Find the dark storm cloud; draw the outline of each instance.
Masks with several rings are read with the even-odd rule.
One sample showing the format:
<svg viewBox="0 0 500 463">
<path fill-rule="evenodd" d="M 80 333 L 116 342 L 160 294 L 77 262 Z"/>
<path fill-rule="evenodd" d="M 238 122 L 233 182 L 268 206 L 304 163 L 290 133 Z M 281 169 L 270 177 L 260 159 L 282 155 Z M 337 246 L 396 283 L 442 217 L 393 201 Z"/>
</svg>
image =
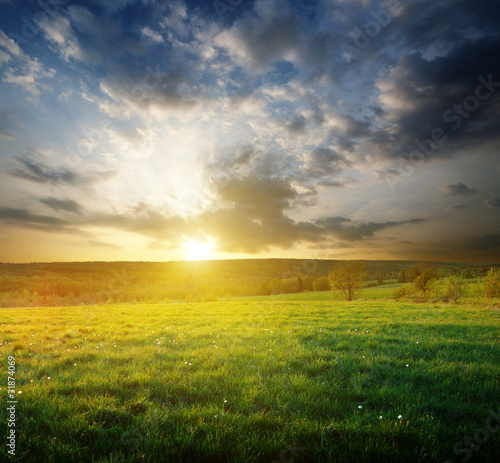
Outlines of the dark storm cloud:
<svg viewBox="0 0 500 463">
<path fill-rule="evenodd" d="M 51 167 L 41 160 L 35 159 L 33 155 L 28 156 L 21 156 L 15 159 L 21 164 L 21 168 L 15 168 L 9 172 L 12 176 L 38 183 L 45 184 L 58 185 L 87 186 L 97 182 L 105 181 L 110 179 L 116 175 L 116 171 L 98 172 L 92 171 L 81 174 L 69 169 L 65 167 Z"/>
<path fill-rule="evenodd" d="M 480 2 L 457 0 L 443 0 L 437 1 L 423 0 L 408 2 L 401 2 L 402 12 L 391 26 L 394 31 L 393 37 L 399 38 L 402 47 L 408 47 L 412 50 L 422 52 L 429 49 L 441 52 L 463 42 L 471 37 L 498 35 L 498 2 L 494 0 L 487 0 Z"/>
<path fill-rule="evenodd" d="M 444 131 L 446 138 L 444 145 L 431 154 L 438 156 L 451 156 L 463 150 L 477 149 L 484 144 L 500 144 L 500 135 L 497 129 L 500 123 L 500 105 L 497 91 L 500 84 L 500 63 L 498 59 L 498 52 L 500 41 L 499 37 L 486 37 L 475 41 L 464 41 L 444 56 L 427 59 L 416 53 L 399 58 L 388 76 L 378 82 L 382 92 L 381 99 L 388 105 L 384 118 L 392 123 L 397 129 L 391 136 L 386 132 L 375 134 L 371 141 L 378 147 L 383 155 L 388 157 L 407 156 L 418 148 L 415 140 L 430 139 L 433 129 L 440 128 Z M 430 150 L 423 148 L 424 153 Z"/>
<path fill-rule="evenodd" d="M 458 183 L 448 185 L 440 188 L 442 192 L 444 197 L 465 196 L 472 196 L 477 194 L 480 192 L 474 188 L 470 188 L 462 183 L 458 182 Z"/>
</svg>

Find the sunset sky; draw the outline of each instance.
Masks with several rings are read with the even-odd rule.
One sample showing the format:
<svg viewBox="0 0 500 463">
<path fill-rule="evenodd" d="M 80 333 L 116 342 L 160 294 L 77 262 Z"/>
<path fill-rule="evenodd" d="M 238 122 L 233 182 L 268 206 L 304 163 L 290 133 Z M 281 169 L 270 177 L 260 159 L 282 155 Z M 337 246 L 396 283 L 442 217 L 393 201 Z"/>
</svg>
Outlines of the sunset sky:
<svg viewBox="0 0 500 463">
<path fill-rule="evenodd" d="M 395 259 L 500 262 L 500 3 L 496 1 L 245 0 L 193 1 L 119 0 L 57 1 L 0 0 L 0 262 L 119 260 L 154 261 L 209 258 L 276 257 L 351 259 Z"/>
</svg>

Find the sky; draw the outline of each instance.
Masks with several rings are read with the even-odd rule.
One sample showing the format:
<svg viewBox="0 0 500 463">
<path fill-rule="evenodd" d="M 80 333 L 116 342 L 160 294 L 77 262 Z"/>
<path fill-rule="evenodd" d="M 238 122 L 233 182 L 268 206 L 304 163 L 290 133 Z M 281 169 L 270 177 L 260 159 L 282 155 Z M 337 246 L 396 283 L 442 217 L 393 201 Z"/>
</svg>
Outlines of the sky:
<svg viewBox="0 0 500 463">
<path fill-rule="evenodd" d="M 383 259 L 482 262 L 500 262 L 500 2 L 447 0 L 383 1 L 359 0 L 217 0 L 213 1 L 91 0 L 76 3 L 69 0 L 0 0 L 0 262 L 91 261 L 153 261 L 279 257 L 329 259 Z"/>
</svg>

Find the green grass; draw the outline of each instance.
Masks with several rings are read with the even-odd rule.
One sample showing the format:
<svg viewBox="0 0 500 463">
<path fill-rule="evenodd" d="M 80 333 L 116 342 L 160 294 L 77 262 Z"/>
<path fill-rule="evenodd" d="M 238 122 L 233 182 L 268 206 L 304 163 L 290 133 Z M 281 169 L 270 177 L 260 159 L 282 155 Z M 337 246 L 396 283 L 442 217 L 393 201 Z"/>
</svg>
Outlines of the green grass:
<svg viewBox="0 0 500 463">
<path fill-rule="evenodd" d="M 0 309 L 0 363 L 6 373 L 8 355 L 16 356 L 16 381 L 18 390 L 16 458 L 9 461 L 45 462 L 262 462 L 280 461 L 311 462 L 426 462 L 461 461 L 467 455 L 464 437 L 475 438 L 477 428 L 484 428 L 490 410 L 500 411 L 500 314 L 499 309 L 438 304 L 416 304 L 379 300 L 394 290 L 388 285 L 368 290 L 360 297 L 378 300 L 333 301 L 331 293 L 306 293 L 267 297 L 240 298 L 210 303 L 124 304 L 85 307 Z M 474 446 L 469 461 L 499 462 L 500 432 L 491 432 L 484 444 Z M 7 379 L 4 373 L 0 391 L 2 415 L 0 436 L 6 436 Z M 7 460 L 7 449 L 3 443 L 0 461 Z"/>
</svg>

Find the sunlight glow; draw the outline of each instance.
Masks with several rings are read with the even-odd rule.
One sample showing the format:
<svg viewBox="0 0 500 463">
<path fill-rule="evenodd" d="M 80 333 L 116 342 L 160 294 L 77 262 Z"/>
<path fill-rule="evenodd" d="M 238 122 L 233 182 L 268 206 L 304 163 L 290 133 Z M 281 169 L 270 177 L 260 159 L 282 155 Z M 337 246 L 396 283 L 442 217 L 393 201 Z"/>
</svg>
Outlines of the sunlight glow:
<svg viewBox="0 0 500 463">
<path fill-rule="evenodd" d="M 190 261 L 203 260 L 207 260 L 213 258 L 212 252 L 216 247 L 214 241 L 209 237 L 207 237 L 207 241 L 202 243 L 188 238 L 186 238 L 186 242 L 183 244 L 186 250 L 185 254 L 185 258 Z"/>
</svg>

